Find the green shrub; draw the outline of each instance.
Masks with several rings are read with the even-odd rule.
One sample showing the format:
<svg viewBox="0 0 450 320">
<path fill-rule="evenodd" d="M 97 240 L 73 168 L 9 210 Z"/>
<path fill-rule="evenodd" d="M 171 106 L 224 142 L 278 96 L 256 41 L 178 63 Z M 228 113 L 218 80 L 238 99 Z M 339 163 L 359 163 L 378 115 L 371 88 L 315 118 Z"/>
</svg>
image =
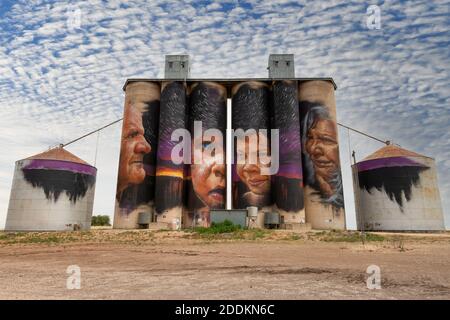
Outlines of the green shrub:
<svg viewBox="0 0 450 320">
<path fill-rule="evenodd" d="M 96 216 L 92 216 L 91 226 L 110 226 L 110 217 L 106 215 L 98 215 Z"/>
<path fill-rule="evenodd" d="M 240 225 L 236 225 L 231 222 L 232 221 L 226 220 L 220 223 L 215 223 L 213 222 L 209 228 L 203 227 L 198 227 L 194 230 L 200 234 L 211 234 L 230 233 L 235 232 L 242 229 Z"/>
<path fill-rule="evenodd" d="M 267 232 L 265 230 L 259 229 L 251 229 L 249 230 L 251 233 L 251 239 L 255 240 L 258 239 L 264 238 Z"/>
</svg>

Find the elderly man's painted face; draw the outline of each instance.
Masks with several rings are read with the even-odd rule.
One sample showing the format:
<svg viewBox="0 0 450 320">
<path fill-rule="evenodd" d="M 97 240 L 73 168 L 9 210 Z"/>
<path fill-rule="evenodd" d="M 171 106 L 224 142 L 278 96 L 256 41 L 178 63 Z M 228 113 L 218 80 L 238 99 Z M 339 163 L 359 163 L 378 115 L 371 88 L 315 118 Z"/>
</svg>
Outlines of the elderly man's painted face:
<svg viewBox="0 0 450 320">
<path fill-rule="evenodd" d="M 144 137 L 144 128 L 142 122 L 142 113 L 139 108 L 129 105 L 126 110 L 124 117 L 123 132 L 121 143 L 120 159 L 119 164 L 118 191 L 121 192 L 131 184 L 139 184 L 143 182 L 146 174 L 144 168 L 143 161 L 144 155 L 151 151 L 151 147 Z"/>
<path fill-rule="evenodd" d="M 224 207 L 226 191 L 226 175 L 225 166 L 223 161 L 218 161 L 221 156 L 224 160 L 224 153 L 222 148 L 216 148 L 211 156 L 207 156 L 204 152 L 203 160 L 201 164 L 191 164 L 191 170 L 192 182 L 194 190 L 199 199 L 207 206 L 214 209 L 222 208 Z M 204 142 L 202 146 L 202 153 L 209 143 L 209 142 Z"/>
<path fill-rule="evenodd" d="M 253 136 L 246 139 L 245 146 L 245 150 L 239 150 L 239 145 L 237 150 L 238 156 L 236 160 L 239 159 L 239 155 L 243 156 L 245 153 L 245 164 L 236 164 L 236 170 L 238 175 L 242 182 L 249 188 L 251 192 L 260 195 L 267 194 L 270 190 L 270 175 L 261 175 L 261 168 L 270 166 L 270 164 L 261 164 L 260 157 L 268 157 L 268 144 L 267 137 L 263 135 L 260 135 L 261 143 L 261 147 L 258 153 L 258 144 L 254 146 L 250 145 L 252 141 L 259 141 Z M 256 159 L 255 163 L 251 163 L 250 159 Z"/>
<path fill-rule="evenodd" d="M 313 164 L 315 173 L 315 178 L 321 189 L 327 196 L 331 196 L 334 191 L 331 186 L 330 182 L 339 166 L 339 156 L 336 127 L 334 125 L 333 121 L 325 119 L 319 119 L 314 124 L 307 132 L 307 138 L 305 146 Z"/>
</svg>

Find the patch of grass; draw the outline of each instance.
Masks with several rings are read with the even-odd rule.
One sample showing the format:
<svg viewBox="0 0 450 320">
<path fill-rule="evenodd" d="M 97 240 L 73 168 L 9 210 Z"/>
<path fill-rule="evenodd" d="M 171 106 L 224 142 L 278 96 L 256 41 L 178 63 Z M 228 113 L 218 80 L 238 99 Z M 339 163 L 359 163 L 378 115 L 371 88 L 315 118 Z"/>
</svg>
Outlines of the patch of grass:
<svg viewBox="0 0 450 320">
<path fill-rule="evenodd" d="M 386 239 L 385 237 L 377 234 L 371 233 L 365 233 L 365 235 L 366 241 L 373 242 L 381 241 L 385 241 Z"/>
<path fill-rule="evenodd" d="M 366 233 L 362 234 L 356 231 L 339 231 L 333 230 L 331 231 L 325 231 L 317 233 L 313 236 L 318 237 L 318 240 L 328 242 L 363 242 L 361 243 L 370 242 L 377 242 L 386 241 L 385 237 L 377 234 L 370 233 Z"/>
<path fill-rule="evenodd" d="M 91 232 L 79 232 L 76 231 L 72 232 L 28 232 L 6 233 L 0 234 L 0 244 L 48 244 L 63 243 L 83 241 L 87 241 L 93 239 Z"/>
<path fill-rule="evenodd" d="M 250 229 L 248 230 L 247 230 L 250 234 L 252 240 L 261 239 L 265 237 L 267 233 L 265 230 L 261 229 Z"/>
<path fill-rule="evenodd" d="M 402 252 L 406 251 L 404 244 L 404 239 L 401 237 L 393 237 L 391 241 L 394 249 L 398 249 L 401 253 Z"/>
<path fill-rule="evenodd" d="M 45 233 L 41 234 L 32 232 L 34 233 L 8 233 L 0 234 L 0 243 L 7 244 L 33 244 L 38 243 L 43 244 L 48 243 L 46 244 L 59 243 L 64 242 L 64 238 L 57 234 L 49 234 Z"/>
<path fill-rule="evenodd" d="M 299 235 L 295 234 L 291 236 L 291 240 L 300 240 L 301 238 Z"/>
<path fill-rule="evenodd" d="M 107 243 L 134 244 L 149 243 L 154 241 L 154 232 L 128 231 L 123 232 L 95 231 L 72 231 L 70 232 L 24 232 L 10 233 L 8 232 L 0 233 L 0 245 L 25 244 L 55 244 L 78 243 Z"/>
<path fill-rule="evenodd" d="M 9 240 L 15 238 L 16 234 L 17 233 L 0 233 L 0 240 Z"/>
<path fill-rule="evenodd" d="M 61 238 L 56 236 L 49 236 L 45 237 L 37 236 L 30 236 L 32 237 L 25 238 L 23 242 L 22 243 L 45 243 L 49 244 L 56 243 L 60 243 L 64 241 L 65 240 Z"/>
</svg>

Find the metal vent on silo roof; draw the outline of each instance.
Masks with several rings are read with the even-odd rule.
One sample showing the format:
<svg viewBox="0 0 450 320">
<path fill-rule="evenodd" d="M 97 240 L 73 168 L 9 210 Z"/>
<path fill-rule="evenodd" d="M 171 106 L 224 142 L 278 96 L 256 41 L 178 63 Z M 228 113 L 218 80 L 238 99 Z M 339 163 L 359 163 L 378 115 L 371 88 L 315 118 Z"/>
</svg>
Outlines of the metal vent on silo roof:
<svg viewBox="0 0 450 320">
<path fill-rule="evenodd" d="M 269 59 L 268 67 L 269 73 L 269 78 L 274 79 L 290 79 L 295 78 L 294 54 L 270 54 Z"/>
<path fill-rule="evenodd" d="M 185 79 L 189 78 L 190 74 L 190 64 L 189 55 L 165 55 L 165 79 Z"/>
</svg>

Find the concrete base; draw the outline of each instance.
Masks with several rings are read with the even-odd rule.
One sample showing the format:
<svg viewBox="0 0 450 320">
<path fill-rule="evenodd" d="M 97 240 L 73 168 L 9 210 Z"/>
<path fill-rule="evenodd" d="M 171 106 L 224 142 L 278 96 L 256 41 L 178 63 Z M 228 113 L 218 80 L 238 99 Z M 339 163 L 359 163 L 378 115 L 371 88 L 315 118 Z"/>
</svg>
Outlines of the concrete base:
<svg viewBox="0 0 450 320">
<path fill-rule="evenodd" d="M 179 230 L 181 228 L 182 212 L 182 207 L 176 207 L 157 215 L 157 223 L 162 223 L 167 225 L 167 229 L 175 230 Z"/>
</svg>

